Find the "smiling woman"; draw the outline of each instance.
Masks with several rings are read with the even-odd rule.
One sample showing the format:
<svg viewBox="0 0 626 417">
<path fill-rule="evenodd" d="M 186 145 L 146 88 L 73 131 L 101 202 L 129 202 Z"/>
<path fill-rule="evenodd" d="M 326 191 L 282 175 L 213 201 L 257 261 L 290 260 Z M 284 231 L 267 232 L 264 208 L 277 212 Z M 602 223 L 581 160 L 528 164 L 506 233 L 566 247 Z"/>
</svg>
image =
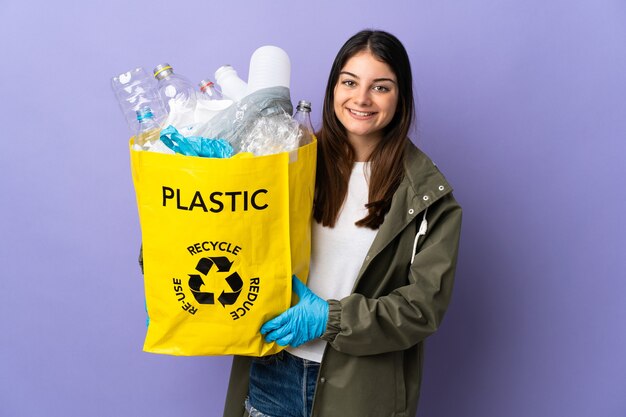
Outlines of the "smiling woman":
<svg viewBox="0 0 626 417">
<path fill-rule="evenodd" d="M 402 164 L 405 153 L 405 143 L 414 118 L 413 82 L 410 62 L 405 48 L 395 36 L 381 31 L 362 31 L 353 36 L 343 45 L 334 62 L 329 76 L 323 108 L 323 127 L 318 134 L 320 148 L 316 181 L 317 194 L 314 214 L 317 221 L 326 226 L 333 226 L 344 201 L 354 161 L 367 161 L 369 170 L 368 183 L 367 214 L 355 224 L 375 229 L 380 226 L 389 207 L 394 193 L 404 175 Z"/>
<path fill-rule="evenodd" d="M 362 31 L 350 38 L 339 51 L 330 72 L 323 108 L 323 125 L 318 134 L 318 154 L 310 271 L 306 287 L 294 276 L 293 287 L 298 299 L 297 304 L 262 326 L 266 341 L 289 347 L 285 350 L 267 358 L 234 358 L 225 413 L 227 417 L 339 416 L 346 417 L 415 416 L 420 387 L 424 340 L 438 328 L 451 296 L 461 224 L 461 209 L 452 195 L 450 186 L 429 158 L 415 147 L 407 137 L 414 111 L 411 70 L 406 50 L 395 36 L 383 31 Z"/>
<path fill-rule="evenodd" d="M 383 136 L 383 129 L 391 122 L 396 110 L 398 99 L 398 91 L 395 76 L 389 65 L 378 59 L 369 51 L 364 51 L 350 58 L 340 73 L 339 82 L 335 85 L 334 96 L 334 109 L 336 117 L 346 130 L 348 140 L 357 154 L 356 161 L 367 161 L 371 153 Z"/>
</svg>

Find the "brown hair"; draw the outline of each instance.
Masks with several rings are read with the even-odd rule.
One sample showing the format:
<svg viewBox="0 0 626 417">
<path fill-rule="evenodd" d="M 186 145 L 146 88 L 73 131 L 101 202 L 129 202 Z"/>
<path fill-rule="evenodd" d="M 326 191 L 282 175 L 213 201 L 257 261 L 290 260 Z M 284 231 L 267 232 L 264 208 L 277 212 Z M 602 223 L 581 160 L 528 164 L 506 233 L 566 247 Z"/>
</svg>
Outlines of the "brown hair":
<svg viewBox="0 0 626 417">
<path fill-rule="evenodd" d="M 355 152 L 348 140 L 345 129 L 336 116 L 334 110 L 334 92 L 341 70 L 349 59 L 358 53 L 367 50 L 390 67 L 396 76 L 399 94 L 396 112 L 391 121 L 385 128 L 383 138 L 372 152 L 369 158 L 371 170 L 367 208 L 368 215 L 354 224 L 358 226 L 376 229 L 381 225 L 390 206 L 392 197 L 404 175 L 403 165 L 406 139 L 414 117 L 414 107 L 411 70 L 408 55 L 403 45 L 395 36 L 383 31 L 364 30 L 354 35 L 342 46 L 333 63 L 327 84 L 323 108 L 322 127 L 318 133 L 318 161 L 314 213 L 315 220 L 325 226 L 334 227 L 347 193 L 349 179 L 355 160 Z"/>
</svg>

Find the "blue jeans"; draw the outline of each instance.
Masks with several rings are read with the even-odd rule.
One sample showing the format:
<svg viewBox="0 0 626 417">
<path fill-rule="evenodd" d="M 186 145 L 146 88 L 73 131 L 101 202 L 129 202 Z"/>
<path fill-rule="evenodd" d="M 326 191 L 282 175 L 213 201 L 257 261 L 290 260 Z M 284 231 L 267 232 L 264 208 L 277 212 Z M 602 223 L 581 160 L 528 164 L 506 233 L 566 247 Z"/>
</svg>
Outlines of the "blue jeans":
<svg viewBox="0 0 626 417">
<path fill-rule="evenodd" d="M 319 363 L 300 358 L 290 354 L 286 351 L 282 351 L 277 354 L 259 358 L 254 358 L 250 370 L 249 396 L 246 401 L 246 409 L 252 417 L 310 417 L 319 368 Z"/>
</svg>

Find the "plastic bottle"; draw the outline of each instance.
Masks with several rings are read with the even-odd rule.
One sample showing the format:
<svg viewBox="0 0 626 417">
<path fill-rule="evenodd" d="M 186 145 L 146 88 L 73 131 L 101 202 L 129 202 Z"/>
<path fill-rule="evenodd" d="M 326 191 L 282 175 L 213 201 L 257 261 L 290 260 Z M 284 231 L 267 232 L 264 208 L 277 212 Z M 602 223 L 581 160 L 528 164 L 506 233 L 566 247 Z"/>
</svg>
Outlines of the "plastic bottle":
<svg viewBox="0 0 626 417">
<path fill-rule="evenodd" d="M 149 150 L 158 141 L 160 141 L 160 127 L 154 118 L 151 108 L 146 106 L 135 112 L 138 124 L 138 128 L 135 137 L 135 145 L 137 145 L 143 150 Z"/>
<path fill-rule="evenodd" d="M 193 110 L 196 103 L 196 94 L 193 86 L 187 78 L 179 74 L 175 74 L 173 69 L 168 63 L 163 63 L 154 68 L 153 72 L 154 76 L 158 82 L 158 91 L 161 98 L 165 105 L 168 112 L 171 112 L 173 107 L 177 109 Z"/>
<path fill-rule="evenodd" d="M 122 112 L 126 119 L 130 134 L 135 134 L 138 128 L 136 112 L 145 106 L 149 106 L 152 110 L 155 120 L 159 123 L 163 122 L 167 114 L 157 90 L 157 82 L 144 68 L 139 67 L 115 76 L 111 78 L 111 86 Z"/>
<path fill-rule="evenodd" d="M 282 49 L 276 46 L 266 45 L 255 50 L 251 57 L 249 69 L 247 95 L 265 88 L 282 86 L 288 88 L 290 87 L 291 64 L 288 54 Z"/>
<path fill-rule="evenodd" d="M 311 110 L 311 102 L 304 100 L 300 100 L 296 108 L 296 112 L 293 117 L 299 124 L 302 132 L 302 136 L 299 142 L 299 146 L 302 146 L 312 142 L 312 138 L 314 134 L 314 130 L 312 125 L 310 116 Z"/>
<path fill-rule="evenodd" d="M 221 88 L 223 96 L 234 101 L 238 101 L 247 95 L 247 83 L 240 78 L 234 68 L 230 65 L 224 65 L 216 70 L 215 75 L 216 82 Z"/>
<path fill-rule="evenodd" d="M 211 100 L 219 100 L 223 99 L 222 94 L 216 89 L 215 85 L 212 81 L 208 80 L 202 80 L 199 84 L 200 91 L 203 93 L 203 98 L 207 98 Z"/>
</svg>

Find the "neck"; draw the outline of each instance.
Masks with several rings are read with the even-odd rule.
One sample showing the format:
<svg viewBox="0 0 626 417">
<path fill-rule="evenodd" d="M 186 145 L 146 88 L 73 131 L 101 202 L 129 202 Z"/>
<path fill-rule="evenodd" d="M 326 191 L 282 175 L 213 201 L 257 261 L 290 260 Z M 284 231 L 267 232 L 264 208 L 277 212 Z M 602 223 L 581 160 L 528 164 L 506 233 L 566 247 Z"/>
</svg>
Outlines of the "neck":
<svg viewBox="0 0 626 417">
<path fill-rule="evenodd" d="M 382 135 L 356 136 L 348 134 L 348 140 L 354 150 L 355 154 L 355 162 L 364 162 L 368 161 L 377 144 L 382 140 Z"/>
</svg>

